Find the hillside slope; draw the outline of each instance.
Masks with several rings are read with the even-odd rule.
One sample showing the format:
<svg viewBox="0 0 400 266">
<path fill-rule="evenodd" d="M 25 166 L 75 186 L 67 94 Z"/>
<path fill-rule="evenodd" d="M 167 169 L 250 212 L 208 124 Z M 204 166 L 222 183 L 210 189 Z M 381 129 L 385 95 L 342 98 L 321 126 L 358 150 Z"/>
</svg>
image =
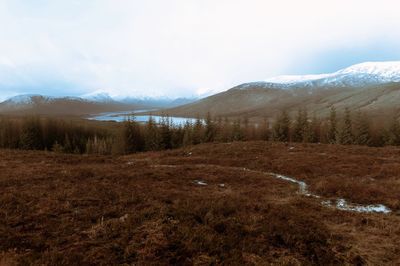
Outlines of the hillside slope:
<svg viewBox="0 0 400 266">
<path fill-rule="evenodd" d="M 319 116 L 325 116 L 329 114 L 329 110 L 333 105 L 340 113 L 347 107 L 354 111 L 359 110 L 373 115 L 380 116 L 391 114 L 395 111 L 398 111 L 400 99 L 400 83 L 395 83 L 357 88 L 350 87 L 298 88 L 283 89 L 266 87 L 264 83 L 248 83 L 236 87 L 224 92 L 206 98 L 191 104 L 165 110 L 163 112 L 176 116 L 190 116 L 188 117 L 204 116 L 209 112 L 216 116 L 231 117 L 246 117 L 258 119 L 266 117 L 274 117 L 284 109 L 295 113 L 300 108 L 306 108 L 310 114 L 315 114 Z"/>
</svg>

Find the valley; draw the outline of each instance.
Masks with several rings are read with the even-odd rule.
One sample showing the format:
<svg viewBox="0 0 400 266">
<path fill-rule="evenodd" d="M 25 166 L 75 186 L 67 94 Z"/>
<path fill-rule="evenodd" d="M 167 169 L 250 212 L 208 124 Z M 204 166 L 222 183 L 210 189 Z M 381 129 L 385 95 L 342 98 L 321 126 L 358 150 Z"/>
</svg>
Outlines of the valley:
<svg viewBox="0 0 400 266">
<path fill-rule="evenodd" d="M 397 60 L 393 62 L 368 62 L 351 66 L 333 73 L 317 75 L 291 76 L 279 76 L 256 82 L 247 82 L 208 97 L 196 98 L 170 98 L 166 97 L 153 98 L 149 97 L 137 98 L 125 95 L 113 98 L 104 91 L 95 92 L 79 97 L 52 97 L 37 95 L 22 95 L 14 97 L 0 103 L 0 114 L 22 115 L 29 114 L 61 116 L 62 115 L 87 116 L 107 112 L 124 112 L 132 110 L 153 110 L 150 114 L 158 116 L 165 115 L 183 118 L 204 118 L 209 112 L 212 116 L 234 119 L 245 118 L 257 123 L 266 119 L 273 120 L 284 110 L 294 116 L 299 109 L 306 109 L 311 116 L 325 118 L 329 116 L 329 111 L 333 106 L 340 114 L 347 108 L 353 112 L 362 112 L 372 118 L 380 119 L 400 115 L 398 104 L 400 100 L 400 64 Z M 150 115 L 149 111 L 144 115 Z"/>
</svg>

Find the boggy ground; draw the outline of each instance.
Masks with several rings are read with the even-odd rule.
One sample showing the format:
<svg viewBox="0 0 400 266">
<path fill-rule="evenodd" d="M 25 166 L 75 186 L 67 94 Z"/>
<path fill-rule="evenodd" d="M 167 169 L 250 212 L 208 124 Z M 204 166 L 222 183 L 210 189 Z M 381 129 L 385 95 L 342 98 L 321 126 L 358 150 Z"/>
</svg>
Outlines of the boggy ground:
<svg viewBox="0 0 400 266">
<path fill-rule="evenodd" d="M 239 142 L 223 144 L 205 144 L 172 151 L 148 153 L 119 157 L 64 155 L 42 152 L 0 151 L 0 264 L 9 265 L 113 265 L 117 264 L 134 265 L 271 265 L 346 265 L 393 265 L 400 264 L 400 148 L 373 148 L 353 146 L 272 143 L 268 142 Z M 384 204 L 393 210 L 390 214 L 346 212 L 322 205 L 320 200 L 344 198 L 350 202 L 364 204 Z M 285 174 L 306 182 L 311 193 L 321 195 L 321 199 L 300 195 L 296 184 L 274 178 L 266 172 Z"/>
</svg>

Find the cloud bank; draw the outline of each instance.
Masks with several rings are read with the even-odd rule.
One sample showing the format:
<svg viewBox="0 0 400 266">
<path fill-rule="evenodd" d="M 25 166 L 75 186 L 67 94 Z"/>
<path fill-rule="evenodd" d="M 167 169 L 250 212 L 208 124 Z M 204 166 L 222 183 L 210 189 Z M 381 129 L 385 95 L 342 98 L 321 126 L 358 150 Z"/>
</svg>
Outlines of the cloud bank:
<svg viewBox="0 0 400 266">
<path fill-rule="evenodd" d="M 52 95 L 78 95 L 98 90 L 108 91 L 111 95 L 156 96 L 168 95 L 172 97 L 197 95 L 221 91 L 243 82 L 261 80 L 274 75 L 318 73 L 337 70 L 348 65 L 365 61 L 400 60 L 400 17 L 398 13 L 400 5 L 396 0 L 367 1 L 355 0 L 318 1 L 314 0 L 294 1 L 238 0 L 234 1 L 188 0 L 81 0 L 0 0 L 0 98 L 22 93 L 38 93 Z"/>
</svg>

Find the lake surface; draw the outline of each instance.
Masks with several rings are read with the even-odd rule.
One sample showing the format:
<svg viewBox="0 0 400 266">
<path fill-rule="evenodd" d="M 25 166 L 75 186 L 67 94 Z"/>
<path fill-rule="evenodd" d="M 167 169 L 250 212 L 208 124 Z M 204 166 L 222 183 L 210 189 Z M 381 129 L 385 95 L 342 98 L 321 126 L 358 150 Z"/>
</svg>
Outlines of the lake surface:
<svg viewBox="0 0 400 266">
<path fill-rule="evenodd" d="M 103 113 L 86 118 L 90 120 L 104 121 L 108 121 L 123 122 L 129 119 L 133 119 L 137 122 L 144 123 L 148 122 L 149 118 L 152 117 L 156 123 L 160 123 L 164 119 L 167 117 L 160 116 L 140 115 L 140 113 L 154 111 L 156 110 L 135 110 L 131 111 L 111 112 Z M 170 116 L 168 118 L 172 124 L 177 126 L 183 125 L 188 121 L 191 123 L 195 123 L 196 119 L 192 118 L 176 117 Z"/>
</svg>

